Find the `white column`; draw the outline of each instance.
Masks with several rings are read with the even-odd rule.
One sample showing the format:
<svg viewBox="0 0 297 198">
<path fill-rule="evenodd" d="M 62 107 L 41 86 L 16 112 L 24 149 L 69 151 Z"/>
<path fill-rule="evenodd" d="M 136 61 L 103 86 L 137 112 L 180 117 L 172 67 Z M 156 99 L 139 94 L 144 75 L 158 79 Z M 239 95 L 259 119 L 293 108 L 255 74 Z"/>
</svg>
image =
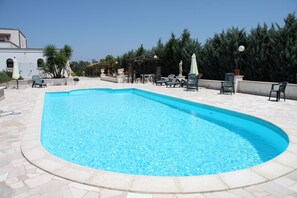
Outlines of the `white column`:
<svg viewBox="0 0 297 198">
<path fill-rule="evenodd" d="M 237 93 L 238 89 L 238 85 L 239 81 L 242 81 L 244 76 L 242 75 L 235 75 L 234 82 L 235 89 L 235 93 Z"/>
</svg>

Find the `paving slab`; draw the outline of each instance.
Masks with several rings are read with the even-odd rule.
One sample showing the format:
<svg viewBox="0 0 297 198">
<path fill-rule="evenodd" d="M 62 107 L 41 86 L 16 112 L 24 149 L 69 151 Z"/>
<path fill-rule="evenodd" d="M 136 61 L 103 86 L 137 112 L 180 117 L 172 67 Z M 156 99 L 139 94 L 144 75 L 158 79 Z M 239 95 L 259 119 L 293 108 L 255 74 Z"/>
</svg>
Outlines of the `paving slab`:
<svg viewBox="0 0 297 198">
<path fill-rule="evenodd" d="M 291 100 L 276 102 L 269 102 L 266 97 L 238 93 L 234 95 L 220 95 L 218 90 L 214 90 L 203 88 L 199 88 L 199 92 L 188 92 L 181 88 L 167 88 L 164 86 L 157 86 L 150 84 L 129 84 L 125 83 L 121 84 L 105 82 L 98 79 L 80 78 L 78 85 L 56 86 L 51 86 L 41 89 L 28 87 L 17 90 L 13 89 L 5 89 L 5 99 L 0 102 L 1 110 L 11 110 L 22 113 L 18 115 L 0 116 L 0 195 L 6 197 L 109 197 L 182 197 L 296 197 L 297 191 L 296 183 L 297 181 L 297 158 L 296 154 L 297 132 L 297 101 Z M 43 153 L 36 150 L 29 154 L 34 159 L 33 161 L 40 164 L 33 165 L 23 157 L 21 149 L 21 142 L 24 134 L 30 129 L 37 129 L 42 117 L 33 115 L 34 111 L 41 112 L 42 101 L 38 98 L 42 98 L 45 92 L 58 91 L 65 91 L 85 88 L 137 88 L 205 104 L 228 109 L 248 114 L 268 121 L 274 123 L 288 133 L 291 144 L 285 153 L 276 158 L 267 168 L 264 165 L 243 171 L 246 178 L 229 177 L 224 174 L 220 175 L 219 185 L 214 185 L 211 187 L 227 185 L 226 189 L 215 188 L 215 192 L 187 194 L 181 194 L 176 192 L 168 193 L 159 190 L 163 194 L 133 192 L 138 184 L 135 185 L 135 180 L 130 178 L 126 184 L 131 189 L 127 191 L 110 189 L 81 184 L 86 181 L 112 183 L 120 184 L 120 180 L 114 181 L 107 179 L 97 178 L 92 175 L 82 176 L 83 172 L 75 174 L 78 179 L 85 180 L 82 182 L 75 182 L 65 179 L 44 171 L 37 167 L 41 164 L 47 164 L 51 171 L 62 170 L 60 171 L 73 176 L 74 172 L 68 172 L 62 169 L 59 164 L 52 163 L 43 158 Z M 179 190 L 186 188 L 192 191 L 203 186 L 197 186 L 189 180 L 180 180 L 176 179 L 166 188 L 171 189 L 174 185 Z M 39 144 L 35 141 L 39 136 L 33 133 L 26 138 L 31 141 L 24 149 L 35 148 Z M 147 186 L 141 186 L 142 189 L 151 188 L 155 185 L 157 190 L 163 184 L 161 180 L 160 183 L 151 183 L 147 180 Z M 28 125 L 33 119 L 37 124 Z M 230 185 L 237 188 L 229 190 Z M 244 186 L 248 183 L 249 186 Z M 139 178 L 137 180 L 143 180 Z"/>
</svg>

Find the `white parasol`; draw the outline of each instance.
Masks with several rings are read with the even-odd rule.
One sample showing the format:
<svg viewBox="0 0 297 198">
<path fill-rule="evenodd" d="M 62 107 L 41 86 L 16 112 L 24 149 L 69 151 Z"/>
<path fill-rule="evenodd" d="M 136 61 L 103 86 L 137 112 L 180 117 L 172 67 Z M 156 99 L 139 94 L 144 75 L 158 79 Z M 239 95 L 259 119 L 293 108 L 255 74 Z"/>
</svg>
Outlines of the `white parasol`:
<svg viewBox="0 0 297 198">
<path fill-rule="evenodd" d="M 196 57 L 195 53 L 193 53 L 191 63 L 190 73 L 192 73 L 196 74 L 196 77 L 199 73 L 197 65 Z"/>
<path fill-rule="evenodd" d="M 13 65 L 13 71 L 12 78 L 16 80 L 17 80 L 17 90 L 18 88 L 18 80 L 20 77 L 19 70 L 19 66 L 17 61 L 15 57 L 14 56 Z"/>
</svg>

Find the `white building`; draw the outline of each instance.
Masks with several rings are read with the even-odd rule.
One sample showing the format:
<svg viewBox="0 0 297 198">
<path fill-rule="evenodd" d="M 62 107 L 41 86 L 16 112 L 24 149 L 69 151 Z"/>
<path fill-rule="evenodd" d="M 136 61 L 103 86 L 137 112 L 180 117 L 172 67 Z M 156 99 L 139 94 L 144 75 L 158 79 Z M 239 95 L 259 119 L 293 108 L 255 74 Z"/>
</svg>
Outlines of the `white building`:
<svg viewBox="0 0 297 198">
<path fill-rule="evenodd" d="M 27 42 L 26 38 L 22 32 L 20 30 L 16 29 L 6 29 L 0 28 L 0 48 L 27 48 Z"/>
<path fill-rule="evenodd" d="M 33 75 L 38 75 L 42 76 L 42 72 L 40 69 L 41 64 L 45 61 L 45 57 L 43 55 L 43 49 L 33 48 L 27 48 L 27 41 L 25 36 L 20 30 L 16 29 L 12 29 L 0 28 L 0 71 L 4 70 L 8 71 L 12 71 L 14 66 L 13 60 L 15 56 L 20 68 L 20 75 L 25 79 L 31 79 Z"/>
</svg>

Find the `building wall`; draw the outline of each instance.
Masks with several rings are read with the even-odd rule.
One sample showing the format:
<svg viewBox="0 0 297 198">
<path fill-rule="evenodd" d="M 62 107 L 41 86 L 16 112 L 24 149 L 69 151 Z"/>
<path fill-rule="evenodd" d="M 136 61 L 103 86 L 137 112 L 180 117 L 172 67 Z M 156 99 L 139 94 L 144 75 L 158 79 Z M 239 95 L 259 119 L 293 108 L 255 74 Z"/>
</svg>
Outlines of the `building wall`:
<svg viewBox="0 0 297 198">
<path fill-rule="evenodd" d="M 43 76 L 42 72 L 38 69 L 37 64 L 37 60 L 42 58 L 45 62 L 45 58 L 43 55 L 43 50 L 41 49 L 33 49 L 25 48 L 27 49 L 15 48 L 9 48 L 1 49 L 0 47 L 0 71 L 5 70 L 12 71 L 12 69 L 7 68 L 7 62 L 6 64 L 7 59 L 12 59 L 13 61 L 14 57 L 15 57 L 19 65 L 20 71 L 20 75 L 25 79 L 31 79 L 33 74 L 34 75 L 38 75 Z"/>
<path fill-rule="evenodd" d="M 15 56 L 18 63 L 20 71 L 20 75 L 25 79 L 31 79 L 33 75 L 38 75 L 43 76 L 43 75 L 37 63 L 38 59 L 45 61 L 45 57 L 43 55 L 43 49 L 34 48 L 27 48 L 27 41 L 25 35 L 18 29 L 0 28 L 0 35 L 2 38 L 0 41 L 0 71 L 4 70 L 7 71 L 12 71 L 14 68 L 7 68 L 7 60 L 9 59 L 13 60 Z"/>
<path fill-rule="evenodd" d="M 13 47 L 20 48 L 27 48 L 27 43 L 26 38 L 22 33 L 20 30 L 16 29 L 6 29 L 0 28 L 0 34 L 8 34 L 10 35 L 9 42 L 11 42 L 13 45 Z M 8 42 L 4 42 L 4 45 L 6 43 Z M 1 44 L 2 45 L 3 43 Z M 0 46 L 1 47 L 3 46 Z"/>
<path fill-rule="evenodd" d="M 10 42 L 0 42 L 0 48 L 19 48 L 17 46 Z"/>
<path fill-rule="evenodd" d="M 27 48 L 27 41 L 25 36 L 20 32 L 19 31 L 19 36 L 20 42 L 19 40 L 20 44 L 20 48 Z"/>
</svg>

